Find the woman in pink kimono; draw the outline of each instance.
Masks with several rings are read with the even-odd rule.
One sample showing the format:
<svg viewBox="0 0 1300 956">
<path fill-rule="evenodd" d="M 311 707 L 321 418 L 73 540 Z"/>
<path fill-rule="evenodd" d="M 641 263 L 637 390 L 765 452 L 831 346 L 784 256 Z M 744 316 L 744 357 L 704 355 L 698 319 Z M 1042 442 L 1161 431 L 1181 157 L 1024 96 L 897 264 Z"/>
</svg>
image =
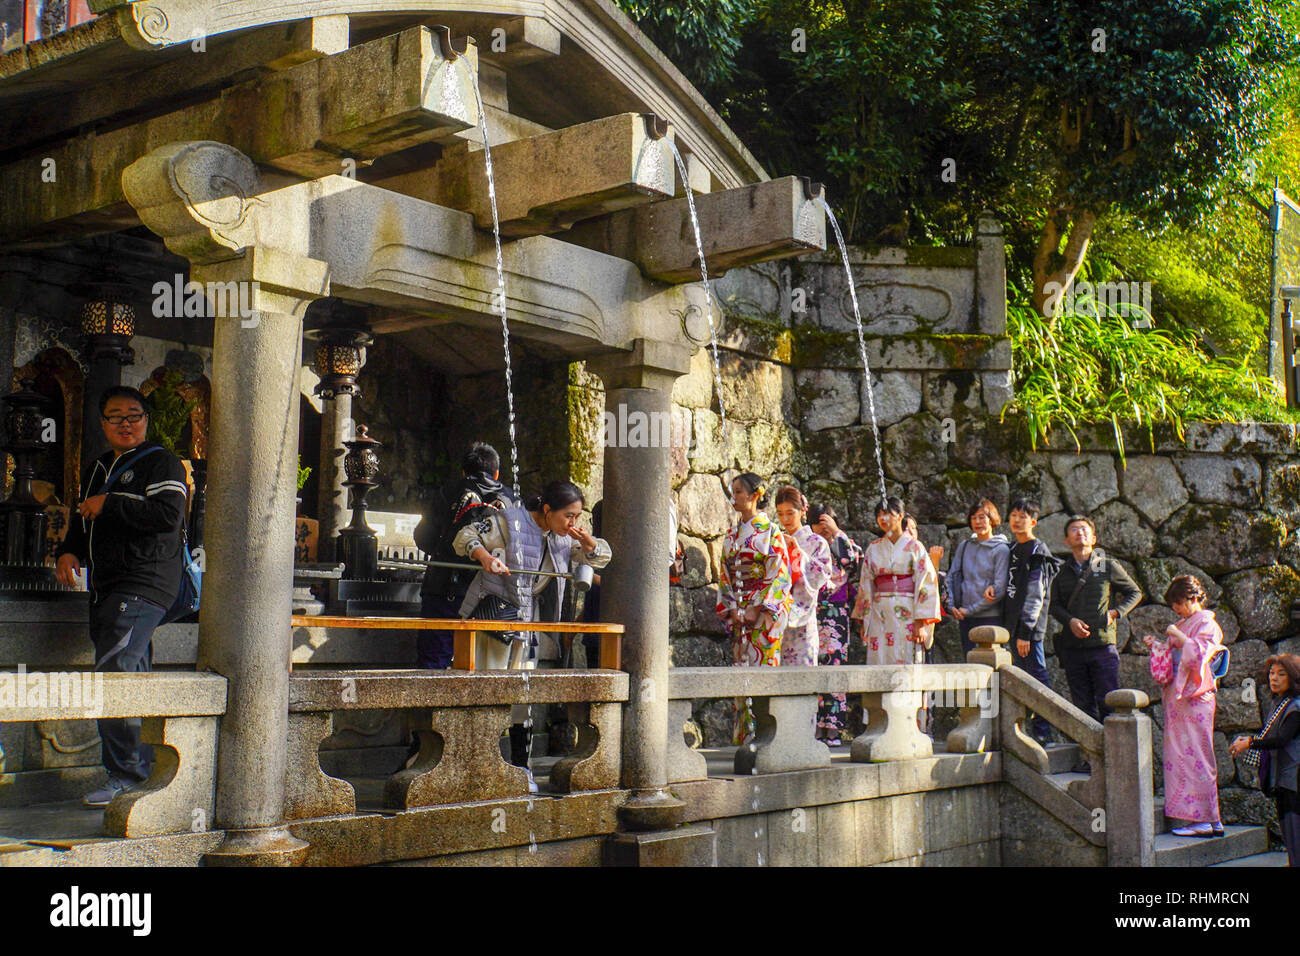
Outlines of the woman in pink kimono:
<svg viewBox="0 0 1300 956">
<path fill-rule="evenodd" d="M 863 620 L 868 664 L 920 664 L 933 640 L 933 625 L 941 619 L 937 575 L 926 548 L 915 538 L 903 532 L 904 508 L 899 498 L 891 497 L 877 505 L 876 521 L 884 534 L 866 548 L 862 567 L 857 605 L 852 616 Z"/>
<path fill-rule="evenodd" d="M 732 638 L 734 666 L 779 666 L 781 640 L 792 602 L 789 559 L 781 533 L 760 508 L 766 501 L 761 479 L 752 473 L 744 473 L 732 482 L 733 507 L 740 518 L 724 538 L 717 612 L 723 619 Z M 740 746 L 754 737 L 755 725 L 750 698 L 738 698 L 733 742 Z"/>
<path fill-rule="evenodd" d="M 820 591 L 829 581 L 833 571 L 829 546 L 823 538 L 802 522 L 809 505 L 804 496 L 794 486 L 784 486 L 778 492 L 776 498 L 777 519 L 784 531 L 788 551 L 793 557 L 795 549 L 799 552 L 796 561 L 792 562 L 792 606 L 781 643 L 781 663 L 785 665 L 816 666 L 818 662 L 819 642 L 817 607 Z"/>
<path fill-rule="evenodd" d="M 1148 635 L 1143 641 L 1152 652 L 1152 672 L 1163 685 L 1165 814 L 1172 818 L 1190 821 L 1190 825 L 1172 830 L 1173 835 L 1207 837 L 1222 835 L 1217 784 L 1217 766 L 1213 740 L 1216 704 L 1215 681 L 1212 672 L 1212 659 L 1223 650 L 1223 635 L 1212 611 L 1202 608 L 1207 595 L 1200 581 L 1192 575 L 1175 576 L 1163 599 L 1181 619 L 1166 629 L 1167 645 Z M 1165 654 L 1172 660 L 1167 673 L 1160 673 Z"/>
</svg>

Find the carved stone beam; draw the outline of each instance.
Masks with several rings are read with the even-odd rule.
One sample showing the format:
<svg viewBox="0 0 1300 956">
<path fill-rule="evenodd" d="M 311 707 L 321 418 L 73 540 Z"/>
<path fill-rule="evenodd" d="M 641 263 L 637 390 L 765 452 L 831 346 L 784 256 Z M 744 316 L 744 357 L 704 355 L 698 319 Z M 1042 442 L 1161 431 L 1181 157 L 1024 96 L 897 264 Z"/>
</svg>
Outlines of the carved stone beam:
<svg viewBox="0 0 1300 956">
<path fill-rule="evenodd" d="M 508 21 L 480 39 L 483 46 L 481 56 L 502 67 L 510 69 L 559 55 L 561 51 L 561 33 L 556 27 L 539 17 L 523 16 Z"/>
<path fill-rule="evenodd" d="M 792 176 L 694 197 L 709 275 L 714 278 L 733 268 L 769 260 L 797 256 L 827 248 L 825 214 L 815 200 L 822 194 L 819 185 Z M 634 262 L 647 277 L 674 284 L 700 280 L 699 255 L 685 197 L 643 206 L 577 225 L 564 238 L 568 241 Z"/>
<path fill-rule="evenodd" d="M 492 154 L 496 198 L 503 236 L 522 237 L 562 231 L 580 220 L 671 197 L 677 188 L 674 163 L 668 143 L 669 127 L 651 114 L 626 113 L 494 146 Z M 492 221 L 484 152 L 467 147 L 443 158 L 435 166 L 382 181 L 384 187 L 437 204 L 471 212 L 479 229 L 491 230 Z"/>
<path fill-rule="evenodd" d="M 134 221 L 122 190 L 121 172 L 157 143 L 218 140 L 246 154 L 251 160 L 309 178 L 344 172 L 346 157 L 362 161 L 424 142 L 450 137 L 478 122 L 468 71 L 477 69 L 475 47 L 469 43 L 464 66 L 444 56 L 438 38 L 426 27 L 417 27 L 264 77 L 232 86 L 213 99 L 111 131 L 77 137 L 50 151 L 0 166 L 0 192 L 7 197 L 5 216 L 0 224 L 0 243 L 38 235 L 71 235 L 129 224 Z M 53 170 L 56 180 L 50 183 L 46 170 Z"/>
</svg>

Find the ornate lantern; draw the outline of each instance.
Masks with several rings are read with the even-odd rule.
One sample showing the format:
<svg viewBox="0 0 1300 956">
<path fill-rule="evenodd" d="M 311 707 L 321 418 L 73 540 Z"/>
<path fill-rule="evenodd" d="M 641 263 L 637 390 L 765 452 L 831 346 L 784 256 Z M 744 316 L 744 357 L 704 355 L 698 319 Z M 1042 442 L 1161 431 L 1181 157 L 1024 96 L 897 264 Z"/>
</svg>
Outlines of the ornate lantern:
<svg viewBox="0 0 1300 956">
<path fill-rule="evenodd" d="M 136 313 L 128 295 L 113 284 L 105 284 L 83 305 L 81 313 L 81 329 L 88 339 L 93 358 L 113 357 L 123 366 L 134 362 L 134 353 L 129 343 L 136 330 Z"/>
<path fill-rule="evenodd" d="M 321 379 L 313 391 L 322 398 L 330 401 L 338 395 L 360 396 L 360 390 L 357 381 L 363 363 L 361 350 L 373 342 L 372 336 L 364 329 L 344 328 L 326 328 L 307 332 L 306 337 L 317 342 L 312 368 Z"/>
<path fill-rule="evenodd" d="M 377 535 L 367 524 L 365 516 L 367 507 L 365 499 L 370 490 L 379 484 L 377 480 L 380 464 L 376 450 L 383 445 L 368 436 L 368 426 L 359 425 L 357 439 L 343 443 L 348 449 L 343 462 L 347 481 L 343 483 L 352 491 L 353 513 L 350 525 L 339 532 L 338 554 L 345 567 L 344 577 L 354 580 L 372 580 L 378 578 L 378 552 Z"/>
<path fill-rule="evenodd" d="M 33 389 L 34 379 L 24 379 L 18 390 L 0 399 L 5 404 L 4 423 L 8 450 L 15 460 L 13 493 L 0 506 L 3 553 L 0 563 L 0 591 L 17 590 L 55 594 L 63 590 L 56 582 L 53 570 L 45 565 L 46 531 L 47 517 L 44 506 L 35 496 L 33 486 L 35 475 L 34 459 L 45 449 L 42 434 L 48 399 Z"/>
</svg>

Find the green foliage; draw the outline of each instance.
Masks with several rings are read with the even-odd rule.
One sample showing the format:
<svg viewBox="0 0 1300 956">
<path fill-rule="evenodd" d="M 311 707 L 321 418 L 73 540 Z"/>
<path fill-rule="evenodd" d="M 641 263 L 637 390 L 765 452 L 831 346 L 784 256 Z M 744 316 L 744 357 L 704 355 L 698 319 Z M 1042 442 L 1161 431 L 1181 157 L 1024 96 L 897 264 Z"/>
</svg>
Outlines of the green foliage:
<svg viewBox="0 0 1300 956">
<path fill-rule="evenodd" d="M 759 0 L 673 0 L 669 3 L 658 0 L 616 0 L 617 5 L 633 19 L 675 66 L 682 70 L 691 81 L 705 91 L 710 91 L 729 80 L 735 72 L 735 57 L 740 45 L 740 30 L 756 16 Z"/>
<path fill-rule="evenodd" d="M 300 493 L 312 473 L 313 468 L 302 466 L 301 459 L 301 455 L 298 455 L 297 464 L 298 462 L 297 473 L 297 489 Z"/>
<path fill-rule="evenodd" d="M 159 443 L 171 453 L 179 458 L 189 458 L 190 448 L 182 448 L 179 443 L 186 427 L 190 422 L 190 416 L 197 403 L 185 400 L 179 393 L 179 386 L 185 381 L 179 372 L 169 370 L 164 375 L 162 382 L 149 396 L 151 405 L 147 435 L 147 439 Z"/>
<path fill-rule="evenodd" d="M 1192 336 L 1184 330 L 1134 329 L 1132 320 L 1092 307 L 1081 297 L 1072 312 L 1047 321 L 1013 289 L 1020 301 L 1008 306 L 1008 332 L 1012 340 L 1017 396 L 1005 412 L 1014 409 L 1024 415 L 1033 445 L 1049 441 L 1053 429 L 1063 427 L 1079 447 L 1076 429 L 1085 424 L 1110 422 L 1120 451 L 1124 452 L 1121 424 L 1127 420 L 1145 427 L 1153 444 L 1155 424 L 1170 423 L 1181 437 L 1183 421 L 1269 421 L 1300 418 L 1283 410 L 1277 384 L 1236 360 L 1210 358 Z"/>
</svg>

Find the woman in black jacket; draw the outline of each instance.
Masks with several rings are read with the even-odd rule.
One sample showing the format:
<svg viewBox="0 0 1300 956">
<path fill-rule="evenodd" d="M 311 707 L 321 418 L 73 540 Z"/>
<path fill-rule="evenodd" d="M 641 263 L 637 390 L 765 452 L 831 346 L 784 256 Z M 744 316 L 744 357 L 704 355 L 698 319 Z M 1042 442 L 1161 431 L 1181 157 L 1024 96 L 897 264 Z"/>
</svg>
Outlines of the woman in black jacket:
<svg viewBox="0 0 1300 956">
<path fill-rule="evenodd" d="M 1300 655 L 1284 654 L 1270 657 L 1265 664 L 1270 690 L 1277 699 L 1260 736 L 1240 736 L 1232 742 L 1228 750 L 1233 757 L 1246 754 L 1246 761 L 1257 766 L 1260 784 L 1265 793 L 1271 792 L 1276 802 L 1277 814 L 1291 867 L 1300 866 L 1300 808 L 1298 776 L 1300 772 Z"/>
</svg>

